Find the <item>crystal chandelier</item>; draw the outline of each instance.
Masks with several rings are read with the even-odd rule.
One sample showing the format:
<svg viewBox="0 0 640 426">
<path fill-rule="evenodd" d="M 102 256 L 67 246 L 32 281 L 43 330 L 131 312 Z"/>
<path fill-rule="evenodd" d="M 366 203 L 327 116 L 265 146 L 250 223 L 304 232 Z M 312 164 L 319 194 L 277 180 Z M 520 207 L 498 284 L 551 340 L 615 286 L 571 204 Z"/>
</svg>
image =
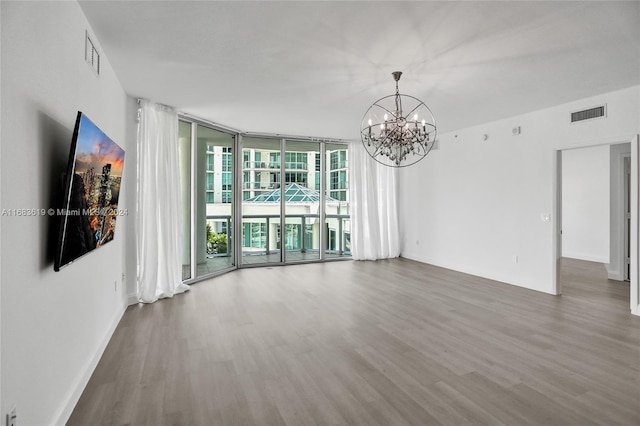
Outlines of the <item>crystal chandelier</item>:
<svg viewBox="0 0 640 426">
<path fill-rule="evenodd" d="M 396 83 L 396 93 L 382 98 L 372 104 L 364 115 L 361 128 L 361 138 L 364 146 L 370 156 L 383 165 L 394 167 L 402 167 L 412 165 L 426 157 L 433 146 L 436 136 L 436 127 L 435 120 L 431 111 L 423 102 L 416 98 L 408 95 L 400 94 L 397 84 L 403 72 L 397 71 L 392 74 Z"/>
</svg>

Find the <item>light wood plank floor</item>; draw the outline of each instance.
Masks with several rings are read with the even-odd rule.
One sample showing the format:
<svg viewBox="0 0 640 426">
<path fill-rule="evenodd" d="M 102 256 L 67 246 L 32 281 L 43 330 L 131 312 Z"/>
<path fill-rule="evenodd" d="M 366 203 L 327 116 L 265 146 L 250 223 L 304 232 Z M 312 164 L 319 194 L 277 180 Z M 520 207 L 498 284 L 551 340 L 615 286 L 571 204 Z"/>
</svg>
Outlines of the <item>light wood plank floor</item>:
<svg viewBox="0 0 640 426">
<path fill-rule="evenodd" d="M 339 262 L 241 270 L 194 285 L 191 292 L 149 305 L 128 308 L 71 417 L 69 425 L 348 425 L 640 425 L 640 318 L 629 315 L 629 284 L 608 281 L 602 264 L 565 260 L 563 268 L 563 297 L 556 297 L 403 259 L 373 262 Z"/>
</svg>

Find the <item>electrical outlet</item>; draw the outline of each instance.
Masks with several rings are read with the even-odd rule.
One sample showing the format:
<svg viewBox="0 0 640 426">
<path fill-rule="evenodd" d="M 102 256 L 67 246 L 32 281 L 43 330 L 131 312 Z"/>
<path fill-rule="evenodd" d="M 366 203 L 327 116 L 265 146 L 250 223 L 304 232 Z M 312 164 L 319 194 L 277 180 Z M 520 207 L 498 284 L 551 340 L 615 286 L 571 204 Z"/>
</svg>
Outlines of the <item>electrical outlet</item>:
<svg viewBox="0 0 640 426">
<path fill-rule="evenodd" d="M 513 255 L 512 258 L 513 263 L 518 263 L 518 255 Z"/>
<path fill-rule="evenodd" d="M 8 414 L 7 413 L 6 420 L 6 425 L 9 426 L 17 426 L 17 411 L 15 406 L 14 405 Z"/>
<path fill-rule="evenodd" d="M 118 291 L 118 287 L 117 280 L 114 280 L 114 291 L 116 292 Z"/>
</svg>

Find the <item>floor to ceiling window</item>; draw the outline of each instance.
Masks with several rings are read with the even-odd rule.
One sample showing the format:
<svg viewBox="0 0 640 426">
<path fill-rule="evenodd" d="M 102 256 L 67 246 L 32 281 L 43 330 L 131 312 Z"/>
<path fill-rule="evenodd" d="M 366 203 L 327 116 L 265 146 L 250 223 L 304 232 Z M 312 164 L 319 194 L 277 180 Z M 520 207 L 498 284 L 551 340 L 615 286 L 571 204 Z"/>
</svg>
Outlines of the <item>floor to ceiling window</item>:
<svg viewBox="0 0 640 426">
<path fill-rule="evenodd" d="M 233 219 L 234 215 L 233 194 L 233 157 L 235 142 L 235 136 L 201 124 L 179 121 L 179 133 L 183 223 L 183 280 L 197 279 L 232 268 L 236 265 L 233 251 Z"/>
<path fill-rule="evenodd" d="M 326 235 L 325 254 L 327 258 L 336 257 L 347 257 L 351 255 L 349 202 L 347 153 L 348 147 L 342 144 L 329 144 L 325 145 L 327 165 L 325 169 L 326 184 L 325 191 L 325 217 Z"/>
<path fill-rule="evenodd" d="M 200 259 L 205 258 L 204 264 L 199 261 L 196 278 L 231 268 L 235 266 L 235 259 L 233 255 L 233 219 L 234 215 L 233 194 L 233 159 L 235 140 L 235 136 L 227 133 L 198 124 L 197 129 L 198 151 L 197 164 L 205 164 L 205 160 L 201 158 L 203 152 L 209 159 L 206 164 L 213 163 L 213 171 L 204 166 L 204 173 L 197 173 L 196 185 L 197 193 L 196 199 L 200 201 L 196 217 L 196 252 Z M 206 176 L 212 181 L 213 192 L 207 190 L 208 181 L 201 183 L 201 179 Z M 202 202 L 202 195 L 213 194 Z"/>
<path fill-rule="evenodd" d="M 316 142 L 285 140 L 285 159 L 284 168 L 285 172 L 284 195 L 285 223 L 284 243 L 286 263 L 305 260 L 320 260 L 320 193 L 316 188 L 316 182 L 317 176 L 315 171 L 316 157 L 320 155 L 320 144 Z"/>
<path fill-rule="evenodd" d="M 281 262 L 281 243 L 280 222 L 281 212 L 279 198 L 281 179 L 280 163 L 281 163 L 280 139 L 275 139 L 251 137 L 242 137 L 243 160 L 243 167 L 242 235 L 242 265 L 250 265 Z"/>
<path fill-rule="evenodd" d="M 192 157 L 191 152 L 192 124 L 184 121 L 179 121 L 178 143 L 179 145 L 179 158 L 181 187 L 182 233 L 182 277 L 183 281 L 188 280 L 192 278 L 191 267 L 191 172 L 191 163 Z"/>
<path fill-rule="evenodd" d="M 200 121 L 182 118 L 179 125 L 179 135 L 183 222 L 183 279 L 190 282 L 237 267 L 324 260 L 350 256 L 350 240 L 346 144 L 293 138 L 287 139 L 268 136 L 249 136 L 224 130 Z"/>
</svg>

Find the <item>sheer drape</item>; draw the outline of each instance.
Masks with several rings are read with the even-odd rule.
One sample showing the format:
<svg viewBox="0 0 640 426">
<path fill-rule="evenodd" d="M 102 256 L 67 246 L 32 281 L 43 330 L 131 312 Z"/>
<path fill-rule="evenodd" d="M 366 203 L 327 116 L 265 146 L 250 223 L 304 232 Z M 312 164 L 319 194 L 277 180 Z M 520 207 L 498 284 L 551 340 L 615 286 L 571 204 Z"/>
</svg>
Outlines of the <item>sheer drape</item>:
<svg viewBox="0 0 640 426">
<path fill-rule="evenodd" d="M 398 257 L 400 253 L 400 244 L 397 208 L 398 204 L 398 169 L 381 165 L 371 158 L 360 143 L 352 143 L 349 148 L 350 197 L 351 223 L 352 227 L 351 232 L 352 257 L 357 260 L 372 260 Z"/>
<path fill-rule="evenodd" d="M 140 99 L 137 141 L 138 169 L 136 218 L 137 264 L 138 268 L 137 295 L 140 302 L 148 303 L 186 291 L 190 288 L 181 281 L 181 213 L 180 182 L 178 156 L 178 115 L 173 109 Z"/>
</svg>

